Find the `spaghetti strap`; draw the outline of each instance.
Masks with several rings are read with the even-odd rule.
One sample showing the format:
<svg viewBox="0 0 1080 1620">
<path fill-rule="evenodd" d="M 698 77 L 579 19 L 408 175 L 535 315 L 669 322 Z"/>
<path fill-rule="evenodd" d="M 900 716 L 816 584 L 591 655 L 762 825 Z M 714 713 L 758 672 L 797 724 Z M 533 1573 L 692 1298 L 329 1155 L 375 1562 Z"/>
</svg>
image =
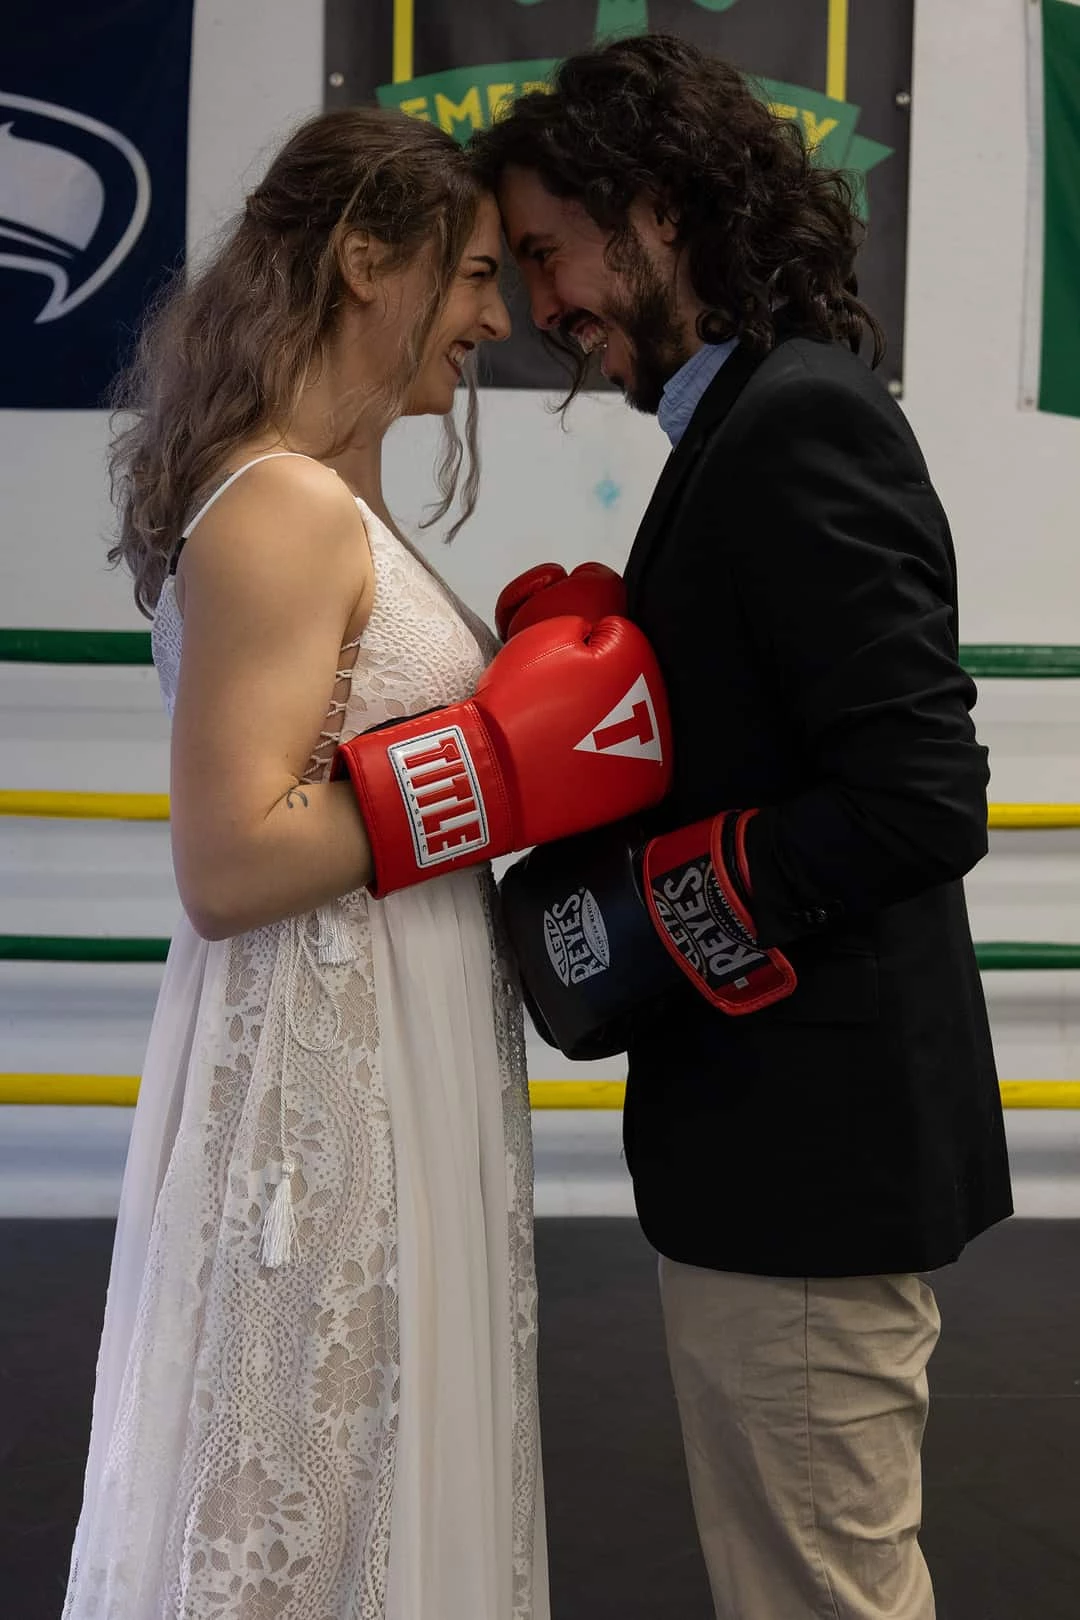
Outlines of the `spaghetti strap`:
<svg viewBox="0 0 1080 1620">
<path fill-rule="evenodd" d="M 198 524 L 223 494 L 249 469 L 267 460 L 289 457 L 296 457 L 302 459 L 315 459 L 298 452 L 267 452 L 254 458 L 241 466 L 228 476 L 201 507 L 185 527 L 181 535 L 181 541 L 188 539 Z"/>
</svg>

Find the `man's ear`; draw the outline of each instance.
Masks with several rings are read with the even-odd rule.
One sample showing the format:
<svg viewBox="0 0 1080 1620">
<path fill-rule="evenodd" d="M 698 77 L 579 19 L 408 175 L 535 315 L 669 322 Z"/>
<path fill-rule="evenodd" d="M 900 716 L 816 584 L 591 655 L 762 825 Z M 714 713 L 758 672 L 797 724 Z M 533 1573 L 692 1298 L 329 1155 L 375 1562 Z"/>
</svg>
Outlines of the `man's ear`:
<svg viewBox="0 0 1080 1620">
<path fill-rule="evenodd" d="M 362 304 L 370 304 L 376 297 L 376 273 L 382 254 L 381 246 L 369 232 L 356 229 L 345 231 L 337 246 L 338 267 L 343 281 L 353 297 Z"/>
<path fill-rule="evenodd" d="M 652 213 L 661 239 L 666 246 L 674 246 L 679 234 L 679 217 L 677 212 L 661 199 L 657 198 L 652 200 Z"/>
<path fill-rule="evenodd" d="M 665 247 L 674 247 L 679 235 L 679 220 L 677 211 L 658 196 L 644 195 L 637 199 L 631 209 L 631 219 L 641 236 Z"/>
</svg>

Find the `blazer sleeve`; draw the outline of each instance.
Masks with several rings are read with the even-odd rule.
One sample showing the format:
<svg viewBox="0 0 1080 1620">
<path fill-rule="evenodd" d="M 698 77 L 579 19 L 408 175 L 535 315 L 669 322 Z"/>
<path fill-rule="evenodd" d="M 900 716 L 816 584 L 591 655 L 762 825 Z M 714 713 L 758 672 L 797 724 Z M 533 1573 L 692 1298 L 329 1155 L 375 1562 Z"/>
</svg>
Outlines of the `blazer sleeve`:
<svg viewBox="0 0 1080 1620">
<path fill-rule="evenodd" d="M 799 776 L 806 786 L 784 802 L 764 805 L 750 826 L 747 847 L 755 920 L 762 944 L 782 945 L 963 876 L 986 853 L 988 761 L 969 716 L 977 692 L 958 659 L 955 565 L 948 526 L 913 438 L 890 400 L 807 371 L 762 400 L 740 436 L 732 512 L 738 524 L 733 575 L 749 631 L 802 746 Z"/>
</svg>

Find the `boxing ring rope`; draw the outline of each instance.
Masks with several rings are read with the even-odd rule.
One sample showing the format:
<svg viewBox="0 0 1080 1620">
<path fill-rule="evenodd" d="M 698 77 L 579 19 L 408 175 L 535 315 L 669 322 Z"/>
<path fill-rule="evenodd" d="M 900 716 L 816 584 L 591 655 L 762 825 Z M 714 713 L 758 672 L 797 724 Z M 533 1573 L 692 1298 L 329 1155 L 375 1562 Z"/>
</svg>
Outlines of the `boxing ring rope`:
<svg viewBox="0 0 1080 1620">
<path fill-rule="evenodd" d="M 0 961 L 21 961 L 114 964 L 165 963 L 171 941 L 162 937 L 80 936 L 55 936 L 0 934 Z M 981 971 L 1080 971 L 1080 945 L 1061 942 L 996 941 L 976 944 L 977 963 Z"/>
<path fill-rule="evenodd" d="M 137 666 L 152 664 L 150 631 L 123 631 L 21 628 L 0 628 L 0 662 L 68 665 Z"/>
<path fill-rule="evenodd" d="M 0 662 L 137 668 L 152 663 L 149 632 L 0 628 Z M 39 791 L 0 789 L 0 817 L 165 822 L 170 818 L 168 794 Z M 0 960 L 124 964 L 165 962 L 170 942 L 165 938 L 0 935 Z M 0 1072 L 0 1104 L 71 1106 L 133 1106 L 138 1093 L 139 1077 L 127 1076 Z M 974 677 L 988 679 L 1080 679 L 1080 646 L 997 644 L 969 644 L 960 648 L 964 668 Z M 1061 942 L 995 941 L 975 945 L 980 971 L 1080 971 L 1080 945 Z M 529 1082 L 533 1109 L 610 1110 L 622 1108 L 625 1081 L 538 1081 Z M 987 808 L 990 829 L 1032 830 L 1080 827 L 1080 804 L 994 803 Z M 1007 1109 L 1080 1109 L 1080 1081 L 1001 1081 L 1002 1102 Z"/>
<path fill-rule="evenodd" d="M 168 821 L 169 801 L 166 794 L 11 790 L 0 790 L 0 816 L 30 818 L 103 819 L 129 821 Z M 1080 827 L 1080 804 L 1026 803 L 998 803 L 988 806 L 988 826 L 992 829 L 1055 829 Z"/>
<path fill-rule="evenodd" d="M 22 818 L 140 821 L 169 821 L 169 800 L 167 794 L 130 793 L 0 790 L 0 816 Z"/>
<path fill-rule="evenodd" d="M 134 1106 L 138 1096 L 139 1076 L 131 1075 L 17 1073 L 0 1073 L 0 1105 L 45 1106 Z M 613 1111 L 622 1109 L 626 1082 L 614 1080 L 579 1082 L 563 1080 L 537 1080 L 528 1082 L 533 1111 Z M 1027 1081 L 1001 1081 L 1000 1090 L 1005 1109 L 1080 1111 L 1080 1081 Z"/>
<path fill-rule="evenodd" d="M 150 632 L 77 629 L 0 628 L 0 663 L 78 664 L 108 666 L 136 666 L 152 664 Z M 1080 645 L 991 644 L 961 644 L 960 656 L 963 666 L 973 678 L 1008 678 L 1039 679 L 1080 678 Z"/>
</svg>

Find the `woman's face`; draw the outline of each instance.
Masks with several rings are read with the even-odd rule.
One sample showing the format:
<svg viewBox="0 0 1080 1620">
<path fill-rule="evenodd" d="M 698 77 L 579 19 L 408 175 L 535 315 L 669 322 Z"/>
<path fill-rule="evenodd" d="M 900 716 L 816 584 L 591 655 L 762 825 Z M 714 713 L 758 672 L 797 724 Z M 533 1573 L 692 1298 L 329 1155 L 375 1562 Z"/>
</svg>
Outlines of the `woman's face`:
<svg viewBox="0 0 1080 1620">
<path fill-rule="evenodd" d="M 501 225 L 496 202 L 487 194 L 480 200 L 473 231 L 456 271 L 451 288 L 428 337 L 418 370 L 407 396 L 404 415 L 446 414 L 453 408 L 454 396 L 467 355 L 483 341 L 504 341 L 510 334 L 511 322 L 498 283 L 501 255 Z"/>
</svg>

